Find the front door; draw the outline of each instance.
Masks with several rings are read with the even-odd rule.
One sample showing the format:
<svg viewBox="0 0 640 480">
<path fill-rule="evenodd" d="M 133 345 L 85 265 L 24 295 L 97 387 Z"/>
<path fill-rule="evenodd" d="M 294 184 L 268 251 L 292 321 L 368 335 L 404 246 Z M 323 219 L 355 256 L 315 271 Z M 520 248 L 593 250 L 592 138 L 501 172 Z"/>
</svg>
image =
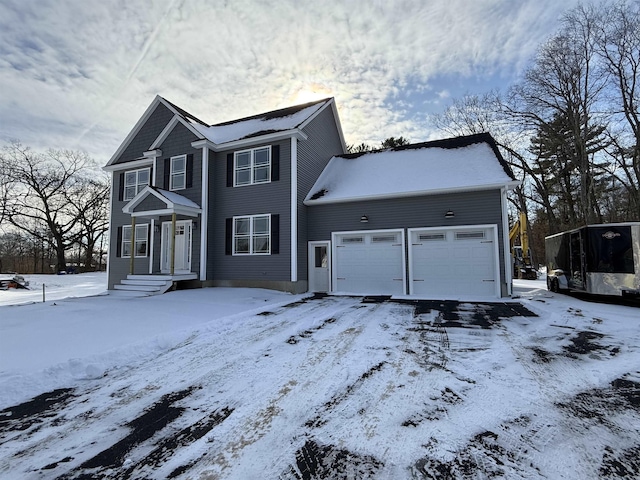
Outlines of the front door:
<svg viewBox="0 0 640 480">
<path fill-rule="evenodd" d="M 192 223 L 191 219 L 183 221 L 176 221 L 175 238 L 175 250 L 174 273 L 188 273 L 191 269 L 191 245 Z M 172 222 L 163 222 L 162 227 L 162 245 L 161 268 L 161 273 L 171 273 L 172 230 Z"/>
<path fill-rule="evenodd" d="M 330 267 L 331 263 L 330 252 L 330 241 L 324 241 L 322 242 L 309 242 L 309 291 L 314 292 L 329 292 L 331 287 L 330 282 Z"/>
</svg>

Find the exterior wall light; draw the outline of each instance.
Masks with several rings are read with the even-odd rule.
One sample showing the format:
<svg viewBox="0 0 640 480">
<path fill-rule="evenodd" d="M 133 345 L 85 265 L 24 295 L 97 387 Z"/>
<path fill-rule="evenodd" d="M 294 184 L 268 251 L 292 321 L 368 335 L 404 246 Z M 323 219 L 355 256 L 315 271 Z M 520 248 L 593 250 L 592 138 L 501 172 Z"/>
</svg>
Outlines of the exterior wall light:
<svg viewBox="0 0 640 480">
<path fill-rule="evenodd" d="M 445 218 L 447 219 L 454 218 L 455 216 L 454 212 L 452 210 L 448 210 L 445 214 Z"/>
<path fill-rule="evenodd" d="M 368 215 L 362 215 L 361 219 L 360 220 L 361 223 L 368 223 L 369 221 L 368 217 L 366 216 Z"/>
</svg>

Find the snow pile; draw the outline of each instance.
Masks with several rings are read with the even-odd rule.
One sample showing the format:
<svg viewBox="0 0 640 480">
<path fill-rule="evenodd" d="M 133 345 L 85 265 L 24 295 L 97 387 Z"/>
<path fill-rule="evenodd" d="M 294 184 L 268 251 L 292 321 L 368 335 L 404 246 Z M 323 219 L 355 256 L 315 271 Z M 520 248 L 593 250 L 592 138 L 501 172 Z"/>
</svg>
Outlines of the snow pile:
<svg viewBox="0 0 640 480">
<path fill-rule="evenodd" d="M 487 143 L 476 143 L 465 147 L 455 148 L 430 147 L 392 151 L 394 150 L 368 153 L 355 158 L 333 157 L 318 179 L 305 200 L 307 205 L 345 201 L 385 198 L 452 191 L 472 190 L 499 186 L 513 183 Z"/>
<path fill-rule="evenodd" d="M 570 479 L 639 478 L 640 374 L 640 327 L 637 307 L 586 302 L 576 298 L 547 292 L 544 279 L 514 282 L 519 304 L 398 300 L 365 304 L 359 297 L 331 296 L 317 299 L 252 289 L 201 289 L 145 298 L 92 297 L 0 308 L 2 378 L 0 382 L 0 475 L 9 478 L 210 478 L 229 479 L 372 478 L 415 479 L 440 478 L 565 478 Z M 6 312 L 19 312 L 23 322 L 7 321 Z M 122 342 L 120 346 L 109 345 L 110 339 Z"/>
<path fill-rule="evenodd" d="M 216 144 L 220 144 L 251 137 L 261 134 L 265 134 L 295 129 L 325 105 L 327 100 L 322 101 L 302 109 L 290 115 L 280 117 L 268 118 L 261 116 L 207 127 L 199 123 L 191 121 L 192 125 L 196 129 L 209 140 Z"/>
</svg>

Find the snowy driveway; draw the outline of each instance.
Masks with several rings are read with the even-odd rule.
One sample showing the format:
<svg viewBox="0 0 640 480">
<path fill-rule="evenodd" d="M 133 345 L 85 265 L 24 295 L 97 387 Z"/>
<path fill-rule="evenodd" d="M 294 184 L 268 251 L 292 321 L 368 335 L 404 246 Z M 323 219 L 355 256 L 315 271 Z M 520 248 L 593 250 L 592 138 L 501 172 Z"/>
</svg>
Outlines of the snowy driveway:
<svg viewBox="0 0 640 480">
<path fill-rule="evenodd" d="M 27 403 L 0 411 L 0 477 L 5 478 L 126 478 L 276 479 L 365 478 L 387 479 L 546 478 L 629 478 L 640 474 L 640 351 L 639 309 L 607 305 L 605 318 L 601 306 L 550 294 L 534 294 L 519 307 L 429 302 L 363 303 L 361 298 L 329 297 L 300 301 L 238 319 L 235 323 L 199 331 L 176 346 L 156 356 L 107 370 L 104 376 L 50 392 Z"/>
</svg>

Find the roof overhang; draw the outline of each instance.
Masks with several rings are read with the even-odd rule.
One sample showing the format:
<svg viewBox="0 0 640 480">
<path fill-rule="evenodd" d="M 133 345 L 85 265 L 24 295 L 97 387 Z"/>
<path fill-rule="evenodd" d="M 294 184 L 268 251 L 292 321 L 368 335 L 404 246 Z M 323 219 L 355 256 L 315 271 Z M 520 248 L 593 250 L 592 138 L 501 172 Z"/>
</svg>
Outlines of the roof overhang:
<svg viewBox="0 0 640 480">
<path fill-rule="evenodd" d="M 344 197 L 334 199 L 328 198 L 323 200 L 323 197 L 313 200 L 306 198 L 303 203 L 308 206 L 343 203 L 379 200 L 436 195 L 461 193 L 468 192 L 490 190 L 512 190 L 521 184 L 519 180 L 505 183 L 493 184 L 437 189 L 432 189 L 420 191 L 397 192 L 385 194 L 380 194 Z"/>
<path fill-rule="evenodd" d="M 155 217 L 163 215 L 168 215 L 177 214 L 195 217 L 202 213 L 202 209 L 196 204 L 187 198 L 173 192 L 168 192 L 171 196 L 165 196 L 162 190 L 149 186 L 147 186 L 142 190 L 130 201 L 122 208 L 123 213 L 127 214 L 133 217 Z M 152 210 L 136 211 L 134 209 L 150 196 L 153 196 L 161 201 L 166 206 L 163 208 L 156 208 Z"/>
<path fill-rule="evenodd" d="M 103 171 L 111 172 L 119 170 L 127 170 L 139 168 L 153 165 L 155 157 L 151 158 L 145 158 L 132 161 L 124 163 L 109 165 L 102 167 Z"/>
<path fill-rule="evenodd" d="M 269 133 L 269 134 L 253 136 L 237 140 L 217 144 L 209 140 L 198 140 L 191 143 L 192 147 L 197 148 L 207 147 L 216 152 L 252 146 L 261 143 L 269 143 L 290 138 L 293 137 L 299 140 L 305 140 L 309 137 L 297 127 L 296 129 L 292 129 Z"/>
</svg>

